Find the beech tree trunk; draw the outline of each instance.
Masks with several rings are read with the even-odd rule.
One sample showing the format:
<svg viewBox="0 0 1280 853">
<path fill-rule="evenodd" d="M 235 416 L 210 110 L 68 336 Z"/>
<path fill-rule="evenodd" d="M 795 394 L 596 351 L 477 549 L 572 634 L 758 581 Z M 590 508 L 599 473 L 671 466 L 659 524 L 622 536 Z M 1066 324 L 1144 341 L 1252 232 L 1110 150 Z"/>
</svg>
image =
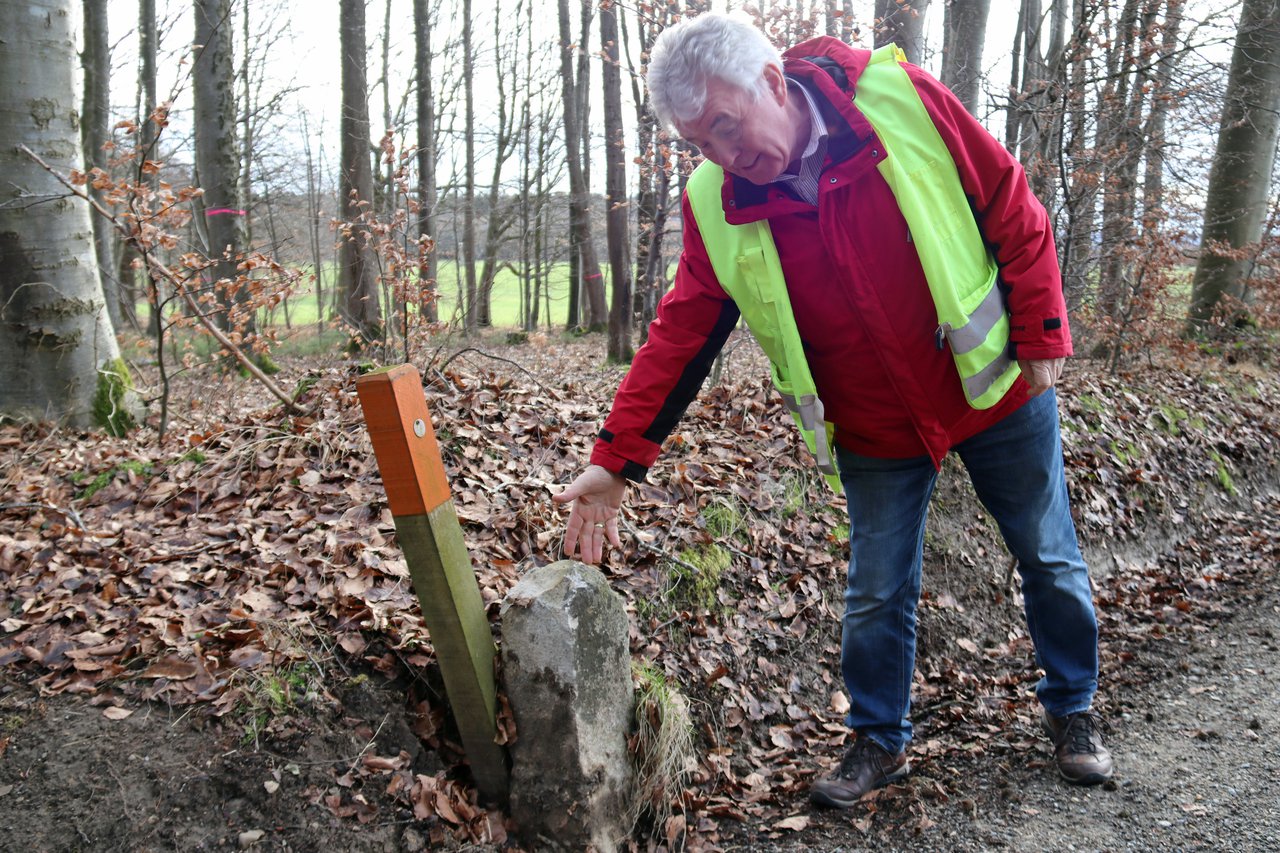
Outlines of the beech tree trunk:
<svg viewBox="0 0 1280 853">
<path fill-rule="evenodd" d="M 976 116 L 978 107 L 979 85 L 982 73 L 983 50 L 991 0 L 945 0 L 941 81 L 952 90 L 968 111 Z"/>
<path fill-rule="evenodd" d="M 106 0 L 83 0 L 84 34 L 84 50 L 82 56 L 84 76 L 83 106 L 81 114 L 81 129 L 86 169 L 97 167 L 108 170 L 108 157 L 103 148 L 110 138 L 110 98 L 109 94 L 110 56 Z M 121 288 L 116 274 L 118 266 L 116 261 L 118 241 L 114 226 L 101 216 L 93 215 L 92 220 L 99 275 L 106 305 L 114 329 L 122 329 Z M 90 184 L 89 192 L 97 199 L 101 196 Z"/>
<path fill-rule="evenodd" d="M 340 0 L 340 30 L 342 89 L 340 201 L 344 226 L 350 233 L 341 240 L 339 265 L 342 315 L 364 345 L 378 340 L 382 334 L 376 267 L 372 255 L 371 234 L 367 220 L 372 211 L 373 190 L 366 67 L 366 25 L 364 0 Z"/>
<path fill-rule="evenodd" d="M 432 323 L 438 321 L 437 289 L 438 255 L 432 242 L 435 235 L 434 215 L 437 201 L 435 111 L 432 69 L 432 16 L 427 0 L 413 0 L 415 32 L 415 66 L 417 82 L 417 150 L 419 208 L 417 225 L 419 237 L 419 288 L 427 299 L 422 308 L 425 318 Z"/>
<path fill-rule="evenodd" d="M 1164 192 L 1166 129 L 1170 105 L 1177 97 L 1173 75 L 1178 64 L 1175 57 L 1185 4 L 1184 0 L 1168 0 L 1161 35 L 1160 58 L 1150 76 L 1151 94 L 1151 106 L 1143 136 L 1147 141 L 1146 165 L 1142 188 L 1142 218 L 1144 235 L 1152 236 L 1166 218 Z"/>
<path fill-rule="evenodd" d="M 579 271 L 587 298 L 588 312 L 586 323 L 588 331 L 603 331 L 607 325 L 607 308 L 602 277 L 592 238 L 588 195 L 582 165 L 580 144 L 582 129 L 579 123 L 578 103 L 581 94 L 575 82 L 573 67 L 573 45 L 570 29 L 568 0 L 557 0 L 561 50 L 561 72 L 566 145 L 570 182 L 570 212 L 571 226 L 578 252 Z M 576 288 L 579 282 L 571 279 L 570 286 Z M 583 40 L 584 45 L 587 33 L 584 25 Z M 587 4 L 593 0 L 581 0 Z"/>
<path fill-rule="evenodd" d="M 1234 48 L 1217 146 L 1209 177 L 1200 255 L 1195 272 L 1188 327 L 1190 333 L 1204 333 L 1217 314 L 1224 313 L 1229 325 L 1241 325 L 1246 319 L 1251 297 L 1249 282 L 1257 254 L 1249 248 L 1260 239 L 1269 196 L 1280 128 L 1280 0 L 1244 0 Z"/>
<path fill-rule="evenodd" d="M 612 299 L 608 325 L 608 360 L 619 363 L 630 363 L 634 355 L 631 340 L 632 297 L 628 249 L 628 195 L 625 165 L 626 149 L 622 113 L 620 59 L 618 27 L 618 5 L 602 5 L 600 11 L 600 29 L 606 150 L 605 154 L 606 166 L 605 191 L 607 244 L 610 269 Z"/>
<path fill-rule="evenodd" d="M 197 47 L 193 64 L 195 163 L 197 182 L 204 191 L 200 205 L 207 242 L 206 253 L 214 263 L 208 272 L 224 310 L 219 316 L 219 326 L 229 328 L 228 312 L 235 297 L 238 256 L 245 242 L 242 211 L 238 189 L 240 170 L 237 144 L 234 64 L 230 0 L 195 0 L 195 43 Z M 248 330 L 252 329 L 252 317 L 248 318 Z"/>
<path fill-rule="evenodd" d="M 71 196 L 59 182 L 20 149 L 26 147 L 63 175 L 84 167 L 75 79 L 77 68 L 71 0 L 30 0 L 22 3 L 0 3 L 0 30 L 6 42 L 0 53 L 0 171 L 6 176 L 0 187 L 0 364 L 0 415 L 22 420 L 55 419 L 83 428 L 101 422 L 114 405 L 110 394 L 96 402 L 100 389 L 124 388 L 128 378 L 104 303 L 98 272 L 89 206 Z"/>
<path fill-rule="evenodd" d="M 252 312 L 237 313 L 232 319 L 232 306 L 245 300 L 248 294 L 236 287 L 239 259 L 245 245 L 245 217 L 238 187 L 240 168 L 236 129 L 236 100 L 230 0 L 195 0 L 195 36 L 197 47 L 193 68 L 195 157 L 198 183 L 204 191 L 200 206 L 207 236 L 207 255 L 215 264 L 207 271 L 223 309 L 218 316 L 219 326 L 224 329 L 235 328 L 248 336 L 255 330 Z"/>
</svg>

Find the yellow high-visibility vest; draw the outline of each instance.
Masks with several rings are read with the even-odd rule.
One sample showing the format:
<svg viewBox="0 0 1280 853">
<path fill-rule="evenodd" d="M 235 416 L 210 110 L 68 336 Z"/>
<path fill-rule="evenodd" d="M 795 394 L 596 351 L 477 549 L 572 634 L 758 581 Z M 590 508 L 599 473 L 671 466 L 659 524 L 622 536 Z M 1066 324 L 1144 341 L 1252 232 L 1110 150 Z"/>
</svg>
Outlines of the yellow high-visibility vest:
<svg viewBox="0 0 1280 853">
<path fill-rule="evenodd" d="M 979 231 L 952 158 L 901 63 L 906 58 L 894 44 L 876 49 L 856 83 L 857 107 L 872 125 L 887 155 L 877 164 L 906 220 L 923 267 L 938 318 L 938 340 L 948 342 L 969 404 L 976 409 L 990 408 L 1001 400 L 1018 376 L 1018 365 L 1008 356 L 1009 320 L 997 282 L 998 268 Z M 820 469 L 836 492 L 842 491 L 832 452 L 834 428 L 825 418 L 797 329 L 777 251 L 766 219 L 737 226 L 726 223 L 721 198 L 723 170 L 707 160 L 694 171 L 687 184 L 689 201 L 719 283 L 732 298 L 771 363 L 773 380 L 801 429 Z"/>
</svg>

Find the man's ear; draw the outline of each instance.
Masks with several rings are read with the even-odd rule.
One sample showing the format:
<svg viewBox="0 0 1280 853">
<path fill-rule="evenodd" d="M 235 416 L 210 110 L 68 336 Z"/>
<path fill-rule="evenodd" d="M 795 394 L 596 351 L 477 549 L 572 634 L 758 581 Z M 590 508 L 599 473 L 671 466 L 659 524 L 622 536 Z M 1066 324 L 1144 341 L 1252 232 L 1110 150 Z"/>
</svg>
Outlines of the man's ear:
<svg viewBox="0 0 1280 853">
<path fill-rule="evenodd" d="M 787 94 L 787 85 L 781 67 L 771 61 L 764 66 L 763 74 L 768 92 L 780 106 L 786 104 Z"/>
</svg>

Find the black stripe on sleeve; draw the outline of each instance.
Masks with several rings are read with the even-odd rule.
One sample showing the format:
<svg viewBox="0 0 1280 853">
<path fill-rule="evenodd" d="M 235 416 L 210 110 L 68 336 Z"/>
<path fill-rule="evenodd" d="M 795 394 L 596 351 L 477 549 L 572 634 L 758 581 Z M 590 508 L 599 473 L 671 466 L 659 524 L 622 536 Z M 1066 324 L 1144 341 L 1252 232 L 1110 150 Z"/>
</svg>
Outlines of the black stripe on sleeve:
<svg viewBox="0 0 1280 853">
<path fill-rule="evenodd" d="M 612 443 L 615 437 L 613 433 L 607 429 L 601 428 L 598 434 L 599 439 Z"/>
<path fill-rule="evenodd" d="M 737 305 L 730 299 L 722 302 L 719 316 L 704 344 L 686 365 L 678 380 L 671 390 L 654 420 L 642 437 L 660 445 L 674 429 L 687 408 L 696 396 L 712 367 L 714 360 L 737 323 L 740 315 Z"/>
<path fill-rule="evenodd" d="M 626 461 L 619 473 L 627 480 L 638 483 L 643 482 L 648 472 L 646 467 L 633 461 Z"/>
</svg>

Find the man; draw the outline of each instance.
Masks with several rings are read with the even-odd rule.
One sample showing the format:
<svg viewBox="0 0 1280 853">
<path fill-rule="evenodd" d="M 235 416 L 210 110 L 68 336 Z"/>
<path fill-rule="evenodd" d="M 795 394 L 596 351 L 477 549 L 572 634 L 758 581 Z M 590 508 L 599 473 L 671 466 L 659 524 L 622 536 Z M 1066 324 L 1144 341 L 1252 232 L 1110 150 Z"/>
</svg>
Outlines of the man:
<svg viewBox="0 0 1280 853">
<path fill-rule="evenodd" d="M 772 361 L 775 382 L 800 423 L 820 467 L 848 499 L 851 550 L 842 633 L 842 674 L 852 705 L 846 720 L 857 736 L 834 774 L 812 785 L 812 801 L 847 808 L 868 791 L 906 775 L 910 699 L 926 513 L 941 459 L 955 451 L 1019 564 L 1029 629 L 1044 676 L 1036 688 L 1060 773 L 1069 783 L 1092 784 L 1112 777 L 1112 763 L 1091 705 L 1097 683 L 1097 628 L 1086 565 L 1079 552 L 1064 479 L 1054 386 L 1071 345 L 1050 223 L 1018 164 L 942 85 L 888 48 L 871 53 L 825 37 L 805 42 L 781 56 L 746 19 L 707 13 L 664 31 L 652 50 L 647 82 L 656 114 L 705 155 L 683 199 L 684 247 L 675 282 L 615 399 L 586 469 L 556 500 L 572 504 L 564 550 L 594 564 L 607 541 L 618 548 L 617 517 L 627 480 L 640 481 L 700 385 L 741 314 Z"/>
</svg>

